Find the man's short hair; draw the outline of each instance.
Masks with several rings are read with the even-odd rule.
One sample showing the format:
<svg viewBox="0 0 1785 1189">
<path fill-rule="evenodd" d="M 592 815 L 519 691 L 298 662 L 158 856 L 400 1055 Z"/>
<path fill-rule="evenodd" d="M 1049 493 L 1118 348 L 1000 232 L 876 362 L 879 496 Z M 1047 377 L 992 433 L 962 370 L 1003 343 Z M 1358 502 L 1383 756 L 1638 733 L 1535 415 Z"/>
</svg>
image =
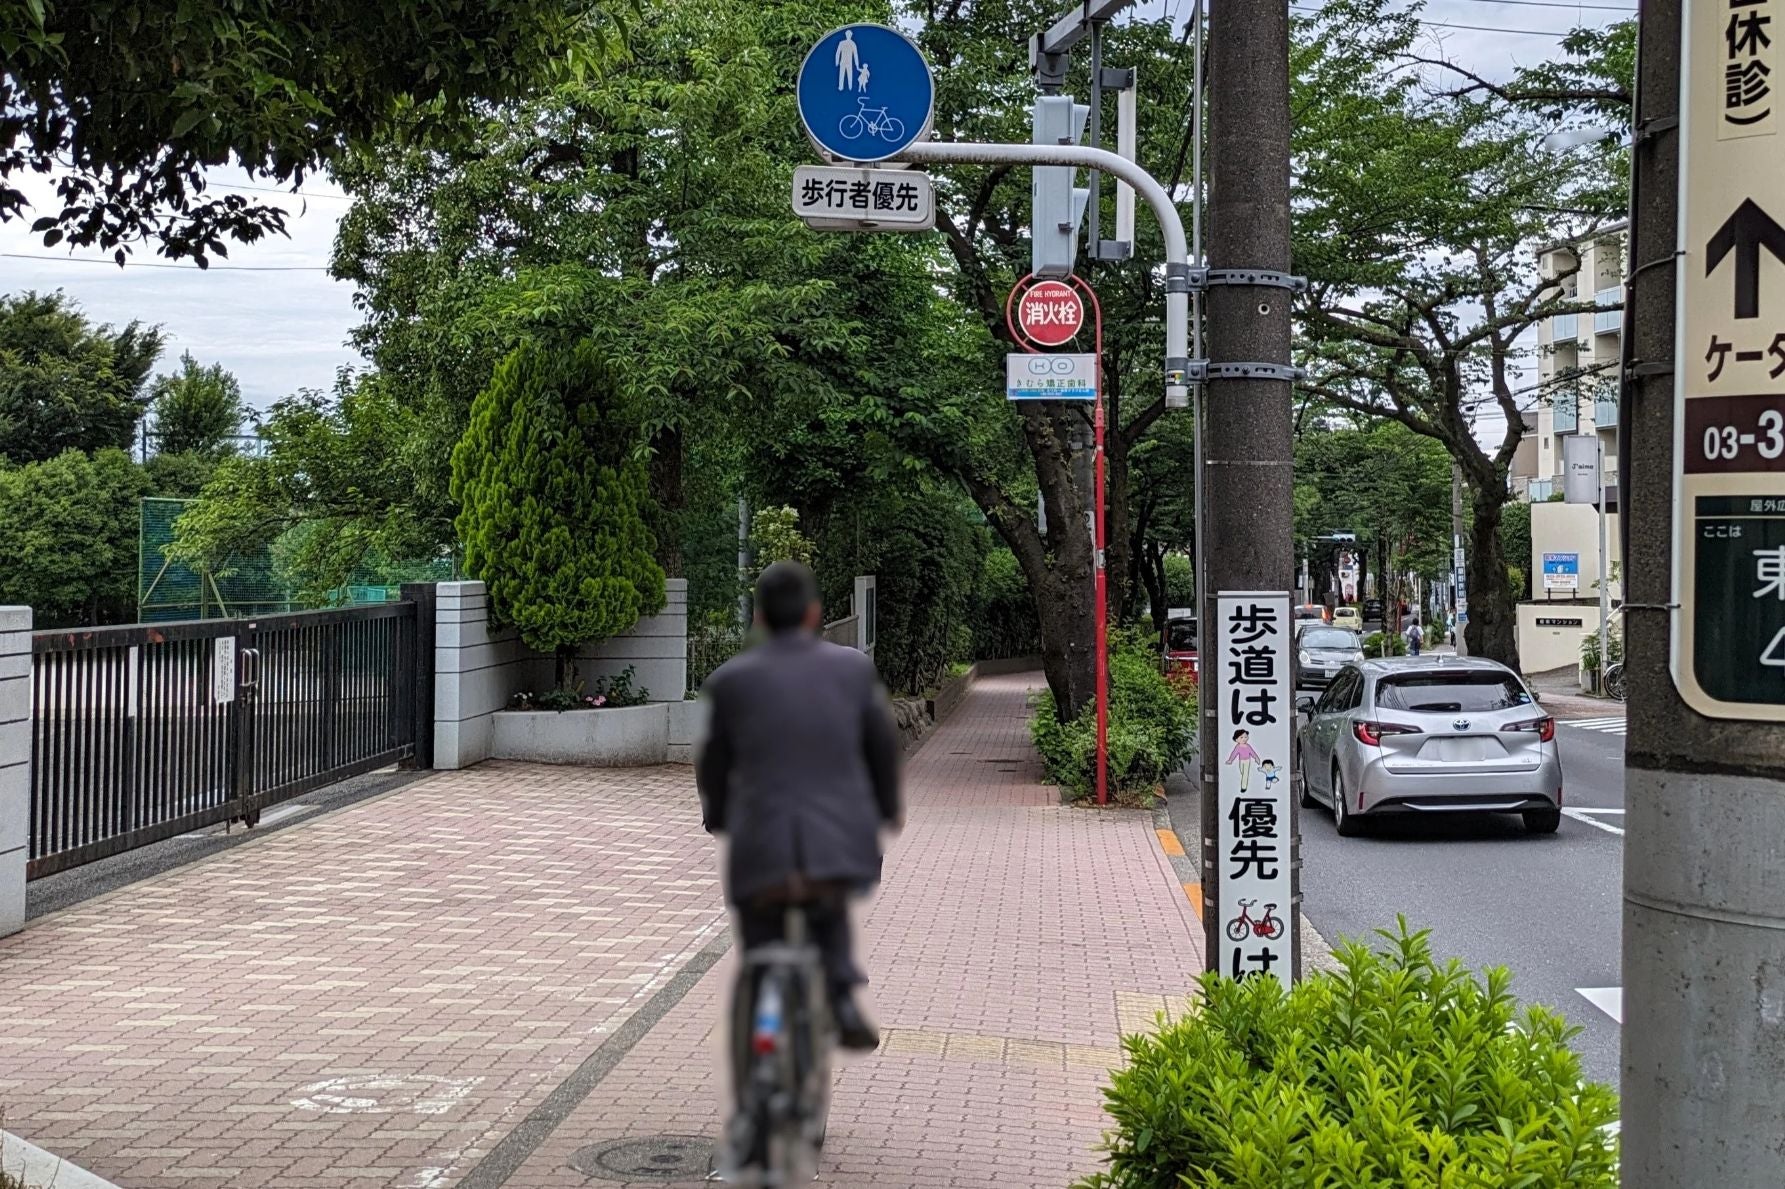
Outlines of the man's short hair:
<svg viewBox="0 0 1785 1189">
<path fill-rule="evenodd" d="M 772 632 L 784 632 L 801 626 L 812 606 L 818 602 L 819 594 L 814 574 L 808 567 L 797 561 L 786 560 L 771 564 L 760 574 L 755 587 L 755 606 L 765 625 Z"/>
</svg>

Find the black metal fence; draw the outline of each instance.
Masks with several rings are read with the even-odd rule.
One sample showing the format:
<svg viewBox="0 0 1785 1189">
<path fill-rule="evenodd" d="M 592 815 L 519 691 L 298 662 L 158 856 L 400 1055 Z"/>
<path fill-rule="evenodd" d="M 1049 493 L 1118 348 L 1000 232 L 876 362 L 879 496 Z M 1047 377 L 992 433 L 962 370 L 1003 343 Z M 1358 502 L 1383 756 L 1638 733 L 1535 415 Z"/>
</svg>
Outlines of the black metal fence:
<svg viewBox="0 0 1785 1189">
<path fill-rule="evenodd" d="M 425 757 L 431 709 L 432 601 L 419 597 L 400 603 L 238 620 L 174 623 L 38 633 L 34 637 L 31 807 L 27 875 L 31 879 L 227 820 L 257 821 L 261 810 L 333 782 L 402 761 Z"/>
</svg>

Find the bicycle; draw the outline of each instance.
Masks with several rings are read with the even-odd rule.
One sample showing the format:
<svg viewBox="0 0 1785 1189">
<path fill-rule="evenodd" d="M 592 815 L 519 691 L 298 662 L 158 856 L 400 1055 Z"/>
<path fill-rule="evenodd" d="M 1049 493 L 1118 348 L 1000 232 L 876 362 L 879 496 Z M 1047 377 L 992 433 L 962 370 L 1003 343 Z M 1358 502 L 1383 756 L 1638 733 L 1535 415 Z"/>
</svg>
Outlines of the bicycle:
<svg viewBox="0 0 1785 1189">
<path fill-rule="evenodd" d="M 1626 688 L 1624 666 L 1622 662 L 1614 662 L 1606 668 L 1603 677 L 1604 692 L 1610 697 L 1621 702 L 1625 701 Z"/>
<path fill-rule="evenodd" d="M 1281 937 L 1284 931 L 1284 923 L 1273 915 L 1276 907 L 1275 903 L 1266 905 L 1264 915 L 1260 918 L 1251 918 L 1247 909 L 1258 902 L 1254 899 L 1239 900 L 1240 915 L 1226 924 L 1226 933 L 1230 941 L 1237 942 L 1244 940 L 1249 933 L 1272 941 Z"/>
<path fill-rule="evenodd" d="M 844 116 L 839 124 L 839 134 L 849 140 L 857 139 L 865 132 L 882 138 L 889 142 L 897 142 L 903 139 L 904 127 L 901 121 L 889 115 L 887 107 L 869 108 L 867 97 L 861 97 L 858 103 L 858 112 Z"/>
<path fill-rule="evenodd" d="M 710 1180 L 759 1189 L 775 1189 L 813 1180 L 825 1139 L 836 1037 L 830 1014 L 823 964 L 818 948 L 808 942 L 805 907 L 796 903 L 788 906 L 783 941 L 746 952 L 733 995 L 731 1015 L 731 1053 L 734 1107 Z"/>
</svg>

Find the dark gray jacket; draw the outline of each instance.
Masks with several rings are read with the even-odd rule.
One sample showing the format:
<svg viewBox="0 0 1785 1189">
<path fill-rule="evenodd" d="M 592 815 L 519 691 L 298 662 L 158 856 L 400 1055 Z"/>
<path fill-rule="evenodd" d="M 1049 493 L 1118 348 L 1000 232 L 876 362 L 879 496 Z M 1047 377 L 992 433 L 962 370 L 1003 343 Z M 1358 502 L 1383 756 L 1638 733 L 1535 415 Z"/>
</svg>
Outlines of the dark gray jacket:
<svg viewBox="0 0 1785 1189">
<path fill-rule="evenodd" d="M 725 892 L 734 904 L 786 884 L 790 876 L 863 885 L 880 879 L 879 827 L 900 818 L 900 749 L 897 728 L 872 660 L 862 652 L 828 643 L 803 631 L 775 637 L 729 661 L 706 680 L 701 690 L 710 707 L 707 736 L 696 766 L 705 829 L 730 836 Z"/>
</svg>

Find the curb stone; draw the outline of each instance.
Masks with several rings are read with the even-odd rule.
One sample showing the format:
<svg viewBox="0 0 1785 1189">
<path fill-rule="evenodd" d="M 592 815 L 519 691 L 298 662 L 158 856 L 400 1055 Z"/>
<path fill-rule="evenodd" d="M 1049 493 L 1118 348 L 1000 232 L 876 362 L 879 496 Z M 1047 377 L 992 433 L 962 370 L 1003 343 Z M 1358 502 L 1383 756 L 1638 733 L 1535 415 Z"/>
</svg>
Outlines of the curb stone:
<svg viewBox="0 0 1785 1189">
<path fill-rule="evenodd" d="M 0 1131 L 0 1170 L 22 1184 L 27 1189 L 119 1189 L 119 1187 L 8 1132 Z"/>
</svg>

